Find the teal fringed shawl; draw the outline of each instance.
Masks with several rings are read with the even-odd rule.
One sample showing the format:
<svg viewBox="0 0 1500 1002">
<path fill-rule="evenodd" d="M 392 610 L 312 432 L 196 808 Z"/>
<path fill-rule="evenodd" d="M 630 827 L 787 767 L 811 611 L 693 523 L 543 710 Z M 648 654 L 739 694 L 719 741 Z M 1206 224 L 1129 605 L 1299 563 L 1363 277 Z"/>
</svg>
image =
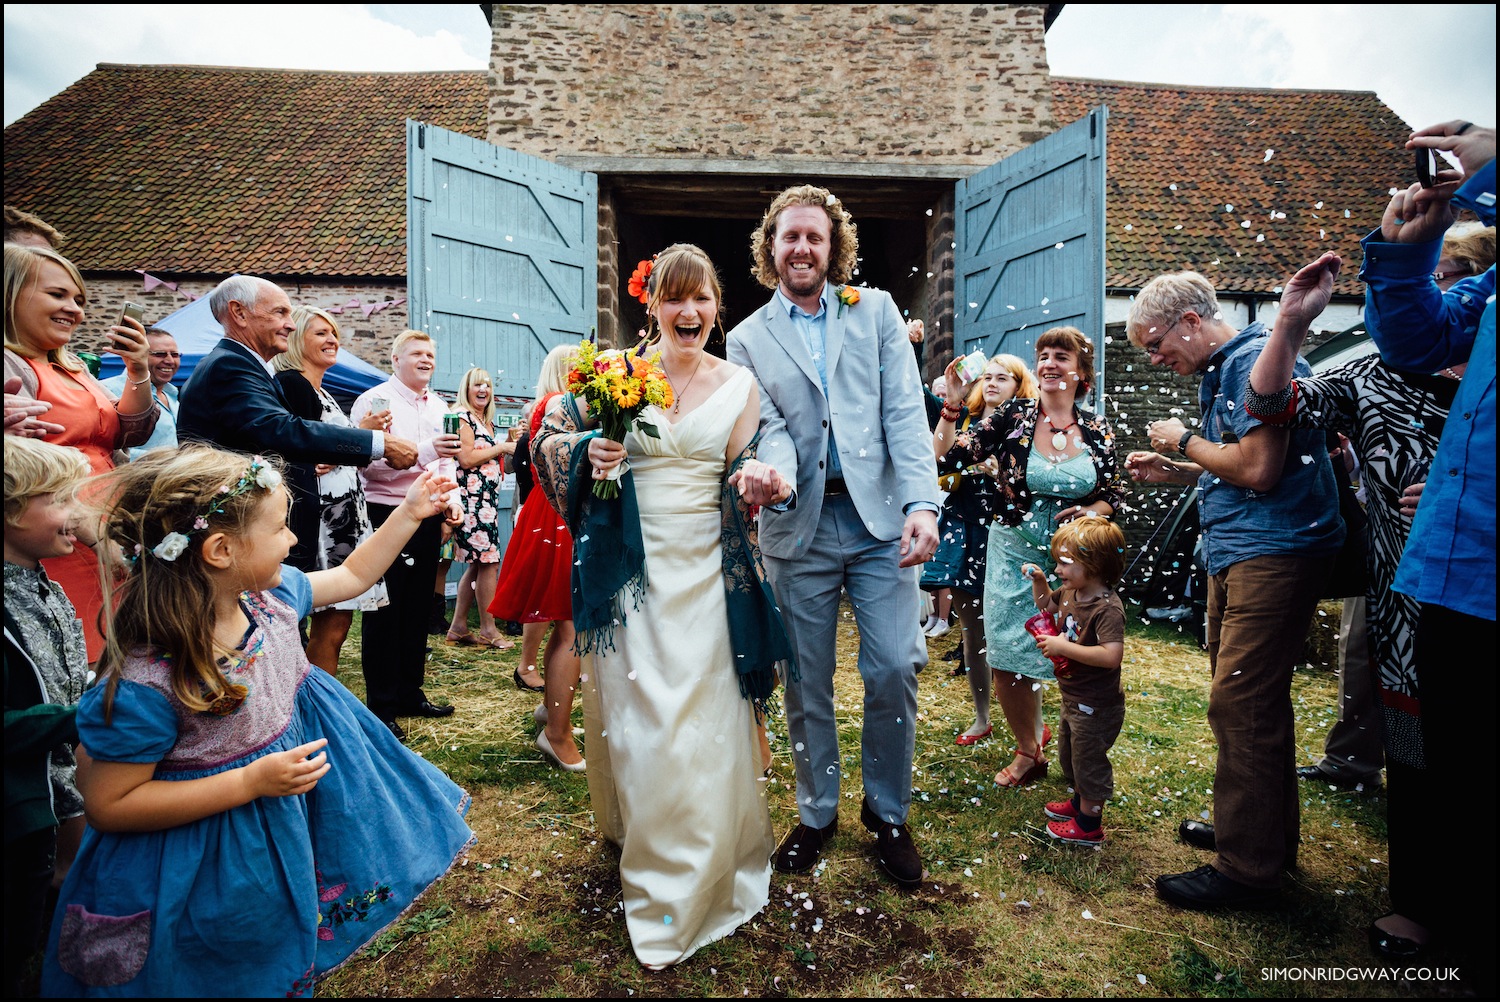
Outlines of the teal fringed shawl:
<svg viewBox="0 0 1500 1002">
<path fill-rule="evenodd" d="M 620 493 L 615 501 L 595 498 L 587 442 L 598 433 L 583 431 L 580 410 L 571 395 L 564 395 L 550 407 L 532 449 L 538 484 L 564 515 L 574 539 L 574 562 L 571 576 L 573 613 L 579 653 L 614 649 L 614 628 L 625 626 L 629 607 L 637 609 L 646 589 L 646 561 L 632 476 L 628 471 L 619 479 Z M 761 562 L 753 512 L 728 482 L 728 476 L 755 455 L 758 435 L 731 465 L 721 486 L 721 549 L 729 632 L 741 694 L 754 702 L 759 716 L 764 714 L 766 701 L 774 689 L 779 668 L 784 665 L 788 680 L 798 679 L 792 647 Z"/>
</svg>

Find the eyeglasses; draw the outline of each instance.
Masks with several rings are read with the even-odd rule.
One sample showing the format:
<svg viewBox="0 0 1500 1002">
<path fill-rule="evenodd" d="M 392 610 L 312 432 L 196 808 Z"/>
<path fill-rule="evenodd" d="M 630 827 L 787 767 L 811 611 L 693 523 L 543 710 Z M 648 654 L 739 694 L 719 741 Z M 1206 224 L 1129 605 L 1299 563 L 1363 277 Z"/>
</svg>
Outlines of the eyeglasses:
<svg viewBox="0 0 1500 1002">
<path fill-rule="evenodd" d="M 156 359 L 166 359 L 170 358 L 179 359 L 182 357 L 182 353 L 178 351 L 149 351 L 149 356 Z"/>
<path fill-rule="evenodd" d="M 1142 342 L 1142 347 L 1150 356 L 1156 356 L 1160 354 L 1160 348 L 1168 334 L 1179 324 L 1185 315 L 1179 316 L 1176 320 L 1158 335 L 1154 340 L 1149 343 Z"/>
</svg>

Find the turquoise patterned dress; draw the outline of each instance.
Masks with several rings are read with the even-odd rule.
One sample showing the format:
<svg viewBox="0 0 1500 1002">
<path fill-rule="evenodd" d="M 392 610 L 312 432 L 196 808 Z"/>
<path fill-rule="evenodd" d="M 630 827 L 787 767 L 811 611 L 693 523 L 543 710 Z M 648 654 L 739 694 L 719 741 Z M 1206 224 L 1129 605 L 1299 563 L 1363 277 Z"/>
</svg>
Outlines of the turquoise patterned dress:
<svg viewBox="0 0 1500 1002">
<path fill-rule="evenodd" d="M 998 521 L 991 523 L 983 601 L 987 662 L 994 670 L 1042 680 L 1054 679 L 1052 662 L 1042 655 L 1023 625 L 1036 611 L 1031 582 L 1021 574 L 1021 565 L 1031 561 L 1050 573 L 1053 564 L 1050 554 L 1050 538 L 1056 526 L 1055 515 L 1093 493 L 1099 481 L 1094 459 L 1087 450 L 1061 462 L 1054 462 L 1032 447 L 1026 469 L 1026 481 L 1032 496 L 1031 510 L 1024 515 L 1020 525 L 1012 527 Z"/>
</svg>

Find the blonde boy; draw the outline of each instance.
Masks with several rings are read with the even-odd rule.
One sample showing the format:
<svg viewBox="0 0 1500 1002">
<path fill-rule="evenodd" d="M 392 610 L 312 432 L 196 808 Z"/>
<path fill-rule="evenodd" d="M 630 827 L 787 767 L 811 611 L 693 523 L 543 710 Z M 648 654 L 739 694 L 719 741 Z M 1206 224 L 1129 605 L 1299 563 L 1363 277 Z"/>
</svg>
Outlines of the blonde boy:
<svg viewBox="0 0 1500 1002">
<path fill-rule="evenodd" d="M 74 783 L 77 702 L 89 678 L 83 629 L 70 602 L 41 566 L 41 560 L 70 553 L 74 549 L 72 493 L 90 470 L 80 452 L 34 439 L 6 435 L 4 468 L 5 778 L 6 985 L 15 987 L 17 971 L 42 944 L 48 891 L 67 872 L 84 826 L 82 802 Z"/>
<path fill-rule="evenodd" d="M 1061 526 L 1050 543 L 1060 588 L 1049 589 L 1045 574 L 1034 564 L 1023 565 L 1023 573 L 1031 577 L 1037 609 L 1057 617 L 1059 636 L 1040 636 L 1036 642 L 1044 656 L 1067 659 L 1067 666 L 1056 671 L 1062 702 L 1058 754 L 1065 777 L 1076 791 L 1072 799 L 1047 804 L 1048 832 L 1055 839 L 1074 844 L 1096 844 L 1103 841 L 1102 807 L 1113 792 L 1113 773 L 1108 754 L 1123 725 L 1125 706 L 1121 675 L 1125 619 L 1124 606 L 1114 588 L 1123 572 L 1124 535 L 1118 527 L 1103 517 L 1083 517 Z"/>
</svg>

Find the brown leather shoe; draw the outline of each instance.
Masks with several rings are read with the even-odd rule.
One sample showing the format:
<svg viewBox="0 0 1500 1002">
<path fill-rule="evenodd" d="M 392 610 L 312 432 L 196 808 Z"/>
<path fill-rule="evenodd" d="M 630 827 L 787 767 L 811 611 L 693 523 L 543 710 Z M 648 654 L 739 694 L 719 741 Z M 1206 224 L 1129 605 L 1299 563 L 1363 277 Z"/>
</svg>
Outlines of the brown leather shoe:
<svg viewBox="0 0 1500 1002">
<path fill-rule="evenodd" d="M 920 886 L 925 873 L 920 856 L 911 838 L 906 824 L 892 824 L 884 821 L 875 815 L 865 800 L 861 808 L 861 821 L 865 828 L 877 836 L 877 859 L 882 869 L 903 888 L 910 889 Z"/>
<path fill-rule="evenodd" d="M 799 874 L 808 872 L 815 866 L 823 847 L 834 838 L 837 831 L 837 817 L 827 827 L 818 828 L 799 822 L 780 843 L 774 857 L 774 868 L 780 873 Z"/>
</svg>

